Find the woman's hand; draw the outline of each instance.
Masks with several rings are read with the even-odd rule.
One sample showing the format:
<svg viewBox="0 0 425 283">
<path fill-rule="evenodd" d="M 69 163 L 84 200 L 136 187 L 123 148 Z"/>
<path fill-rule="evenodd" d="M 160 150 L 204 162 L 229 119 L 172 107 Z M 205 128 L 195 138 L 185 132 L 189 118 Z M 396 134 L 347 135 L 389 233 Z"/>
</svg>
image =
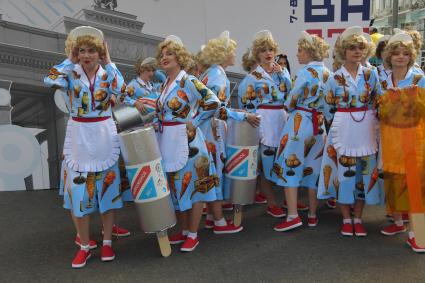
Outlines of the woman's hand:
<svg viewBox="0 0 425 283">
<path fill-rule="evenodd" d="M 105 50 L 105 54 L 102 59 L 103 63 L 103 64 L 107 65 L 107 64 L 111 63 L 111 60 L 108 48 L 107 42 L 105 41 L 104 40 L 103 45 Z"/>
<path fill-rule="evenodd" d="M 275 63 L 274 63 L 272 71 L 275 73 L 280 73 L 284 70 L 282 68 L 279 64 Z"/>
<path fill-rule="evenodd" d="M 134 103 L 134 105 L 139 112 L 144 115 L 148 114 L 148 112 L 142 101 L 138 100 Z"/>
<path fill-rule="evenodd" d="M 246 121 L 252 126 L 255 128 L 259 126 L 260 125 L 260 121 L 261 121 L 260 117 L 255 115 L 256 114 L 249 113 L 244 114 L 246 115 Z"/>
</svg>

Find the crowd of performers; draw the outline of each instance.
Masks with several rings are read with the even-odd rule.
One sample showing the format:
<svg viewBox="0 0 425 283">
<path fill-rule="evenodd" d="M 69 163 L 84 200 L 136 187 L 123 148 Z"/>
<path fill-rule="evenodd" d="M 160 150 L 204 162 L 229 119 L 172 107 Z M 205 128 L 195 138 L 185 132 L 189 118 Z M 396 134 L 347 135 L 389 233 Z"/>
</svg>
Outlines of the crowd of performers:
<svg viewBox="0 0 425 283">
<path fill-rule="evenodd" d="M 77 233 L 75 242 L 81 247 L 71 265 L 75 268 L 83 267 L 97 244 L 89 238 L 89 216 L 99 210 L 103 225 L 102 261 L 111 261 L 116 257 L 112 247 L 112 235 L 125 236 L 130 234 L 127 230 L 114 225 L 114 212 L 132 198 L 120 152 L 117 130 L 111 115 L 111 106 L 120 102 L 137 109 L 144 114 L 152 113 L 156 115 L 155 123 L 159 145 L 180 230 L 169 238 L 171 244 L 181 244 L 180 251 L 193 251 L 199 243 L 198 231 L 202 215 L 206 210 L 205 227 L 217 234 L 238 233 L 244 228 L 223 217 L 223 210 L 232 206 L 225 189 L 223 174 L 225 157 L 226 120 L 248 121 L 253 127 L 260 127 L 257 203 L 267 203 L 267 213 L 274 217 L 284 219 L 274 226 L 275 231 L 288 231 L 304 225 L 297 211 L 308 210 L 308 227 L 317 227 L 319 220 L 317 213 L 318 200 L 326 199 L 329 207 L 340 206 L 342 218 L 340 233 L 345 236 L 366 236 L 367 232 L 362 223 L 364 205 L 376 205 L 385 202 L 394 222 L 381 231 L 385 236 L 406 232 L 405 215 L 409 208 L 403 175 L 381 162 L 379 130 L 379 98 L 388 90 L 416 85 L 420 88 L 425 88 L 424 74 L 414 61 L 421 50 L 422 39 L 417 31 L 396 30 L 393 36 L 384 36 L 377 45 L 376 56 L 380 61 L 379 66 L 373 66 L 367 61 L 375 52 L 375 46 L 369 36 L 359 27 L 348 27 L 339 37 L 334 47 L 332 71 L 323 62 L 329 55 L 329 45 L 320 37 L 302 32 L 298 41 L 297 61 L 303 66 L 291 80 L 288 58 L 279 53 L 279 46 L 270 31 L 263 30 L 254 35 L 251 47 L 242 58 L 244 68 L 248 73 L 238 86 L 238 105 L 231 105 L 231 86 L 226 74 L 226 68 L 235 64 L 236 44 L 228 32 L 209 40 L 197 54 L 191 54 L 178 36 L 168 36 L 158 47 L 156 58 L 142 58 L 136 62 L 135 68 L 138 76 L 127 84 L 111 59 L 101 31 L 87 27 L 69 35 L 66 44 L 67 59 L 52 68 L 44 81 L 46 85 L 65 90 L 70 115 L 65 138 L 60 189 L 64 199 L 64 207 L 70 210 Z M 384 169 L 399 178 L 385 192 L 382 177 Z M 308 206 L 298 202 L 298 188 L 308 189 Z M 417 245 L 411 230 L 407 242 L 415 252 L 425 252 L 425 248 Z M 273 188 L 283 188 L 285 200 L 283 204 L 277 204 Z M 401 207 L 396 199 L 401 196 L 406 199 Z M 196 186 L 197 180 L 202 180 L 204 187 Z"/>
</svg>

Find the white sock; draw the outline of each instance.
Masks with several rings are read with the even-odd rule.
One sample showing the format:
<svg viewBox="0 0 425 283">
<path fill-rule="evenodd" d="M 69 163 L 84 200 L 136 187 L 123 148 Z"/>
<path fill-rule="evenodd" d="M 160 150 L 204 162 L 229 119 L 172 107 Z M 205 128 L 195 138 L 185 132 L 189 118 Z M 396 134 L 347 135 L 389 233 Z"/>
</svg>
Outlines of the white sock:
<svg viewBox="0 0 425 283">
<path fill-rule="evenodd" d="M 194 239 L 198 238 L 197 237 L 197 232 L 191 233 L 193 232 L 188 232 L 187 238 L 188 237 Z"/>
<path fill-rule="evenodd" d="M 298 214 L 294 214 L 296 215 L 289 215 L 287 216 L 287 220 L 288 222 L 298 217 Z"/>
<path fill-rule="evenodd" d="M 214 219 L 212 214 L 207 214 L 206 216 L 206 220 L 213 221 Z"/>
<path fill-rule="evenodd" d="M 215 220 L 214 223 L 215 226 L 218 226 L 222 227 L 227 225 L 227 223 L 224 217 L 219 220 Z"/>
<path fill-rule="evenodd" d="M 347 218 L 349 219 L 343 219 L 343 224 L 352 224 L 352 222 L 351 218 Z"/>
<path fill-rule="evenodd" d="M 401 227 L 399 226 L 404 226 L 404 224 L 403 220 L 397 220 L 394 222 L 396 226 Z"/>
<path fill-rule="evenodd" d="M 362 220 L 359 218 L 354 218 L 354 224 L 362 224 Z"/>
<path fill-rule="evenodd" d="M 89 251 L 90 249 L 89 245 L 88 244 L 86 245 L 82 245 L 81 244 L 80 249 L 84 251 Z"/>
<path fill-rule="evenodd" d="M 409 231 L 408 235 L 409 239 L 416 237 L 414 236 L 414 232 L 413 231 Z"/>
<path fill-rule="evenodd" d="M 308 213 L 308 218 L 316 218 L 316 214 L 312 214 Z"/>
<path fill-rule="evenodd" d="M 182 230 L 182 235 L 186 236 L 190 233 L 189 232 L 188 230 Z"/>
<path fill-rule="evenodd" d="M 112 240 L 103 240 L 103 246 L 110 246 L 111 248 L 112 244 Z"/>
</svg>

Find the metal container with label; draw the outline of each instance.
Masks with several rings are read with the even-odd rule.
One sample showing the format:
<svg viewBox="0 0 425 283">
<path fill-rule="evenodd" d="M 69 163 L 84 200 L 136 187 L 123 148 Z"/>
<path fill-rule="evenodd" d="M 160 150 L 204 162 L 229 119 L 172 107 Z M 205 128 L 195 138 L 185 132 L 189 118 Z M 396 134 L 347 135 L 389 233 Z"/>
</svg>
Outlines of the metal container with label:
<svg viewBox="0 0 425 283">
<path fill-rule="evenodd" d="M 153 121 L 155 117 L 156 113 L 152 112 L 145 115 L 141 114 L 135 107 L 131 107 L 122 103 L 112 108 L 112 113 L 119 132 L 127 130 L 133 128 L 142 126 Z"/>
</svg>

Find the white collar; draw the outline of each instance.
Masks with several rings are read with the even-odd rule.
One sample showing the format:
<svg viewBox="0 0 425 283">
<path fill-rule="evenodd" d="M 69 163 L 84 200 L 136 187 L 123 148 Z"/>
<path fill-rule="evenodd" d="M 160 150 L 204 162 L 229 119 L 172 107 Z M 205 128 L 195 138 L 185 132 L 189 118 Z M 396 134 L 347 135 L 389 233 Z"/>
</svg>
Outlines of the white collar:
<svg viewBox="0 0 425 283">
<path fill-rule="evenodd" d="M 264 70 L 265 69 L 260 66 L 262 65 L 258 65 L 256 69 L 254 70 L 257 72 L 262 74 L 263 76 L 263 77 L 267 78 L 272 81 L 273 81 L 273 80 L 269 73 L 268 73 Z"/>
<path fill-rule="evenodd" d="M 324 66 L 324 62 L 322 61 L 313 61 L 309 62 L 306 66 L 315 65 Z"/>
<path fill-rule="evenodd" d="M 146 82 L 142 79 L 139 77 L 138 76 L 136 80 L 142 85 L 142 86 L 147 88 L 148 90 L 152 90 L 152 84 L 151 86 L 150 82 Z"/>
<path fill-rule="evenodd" d="M 393 73 L 391 72 L 386 79 L 387 83 L 387 88 L 394 87 L 393 82 Z M 413 67 L 411 67 L 406 74 L 404 79 L 400 81 L 399 82 L 400 85 L 400 82 L 405 81 L 407 79 L 408 79 L 412 76 L 413 72 Z"/>
<path fill-rule="evenodd" d="M 84 83 L 89 89 L 90 86 L 90 81 L 89 79 L 86 75 L 81 65 L 80 64 L 76 64 L 74 67 L 74 71 L 81 76 L 80 77 L 80 81 Z M 99 67 L 96 74 L 95 75 L 97 81 L 99 76 L 99 78 L 106 72 L 100 64 L 99 63 Z"/>
<path fill-rule="evenodd" d="M 164 88 L 160 96 L 160 101 L 163 105 L 166 99 L 172 91 L 177 85 L 177 83 L 181 81 L 181 80 L 186 74 L 187 73 L 183 70 L 181 70 L 175 79 L 175 80 L 170 83 L 167 77 L 167 80 L 164 86 Z"/>
<path fill-rule="evenodd" d="M 345 78 L 348 78 L 348 81 L 352 83 L 353 85 L 357 87 L 357 85 L 361 76 L 363 75 L 363 69 L 364 67 L 360 64 L 359 64 L 356 76 L 357 77 L 353 79 L 351 75 L 347 69 L 346 69 L 344 65 L 342 66 L 341 67 L 341 71 Z"/>
</svg>

